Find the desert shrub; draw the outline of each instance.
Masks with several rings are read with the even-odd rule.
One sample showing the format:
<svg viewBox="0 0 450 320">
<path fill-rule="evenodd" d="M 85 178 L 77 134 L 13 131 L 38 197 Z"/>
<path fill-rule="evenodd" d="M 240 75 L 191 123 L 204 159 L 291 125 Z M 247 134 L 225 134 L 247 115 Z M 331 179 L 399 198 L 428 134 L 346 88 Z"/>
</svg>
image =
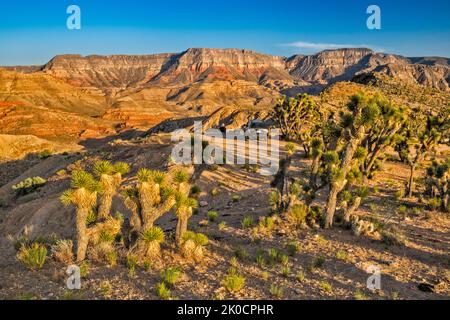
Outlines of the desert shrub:
<svg viewBox="0 0 450 320">
<path fill-rule="evenodd" d="M 41 160 L 43 160 L 49 158 L 51 155 L 52 157 L 52 151 L 48 150 L 44 150 L 42 151 L 38 154 L 38 158 Z"/>
<path fill-rule="evenodd" d="M 218 195 L 219 195 L 219 189 L 217 188 L 213 188 L 210 193 L 212 194 L 210 195 L 214 197 Z"/>
<path fill-rule="evenodd" d="M 90 266 L 88 262 L 87 261 L 83 261 L 80 265 L 80 275 L 82 278 L 86 278 L 89 273 L 90 269 Z"/>
<path fill-rule="evenodd" d="M 105 254 L 106 260 L 108 264 L 108 266 L 113 267 L 117 265 L 118 255 L 116 250 L 113 249 L 115 248 L 111 248 L 111 250 L 107 251 Z"/>
<path fill-rule="evenodd" d="M 240 195 L 235 195 L 232 197 L 232 201 L 236 203 L 240 201 L 242 198 Z"/>
<path fill-rule="evenodd" d="M 298 270 L 300 271 L 297 271 L 296 276 L 296 280 L 299 282 L 303 282 L 305 278 L 305 274 L 302 270 Z"/>
<path fill-rule="evenodd" d="M 405 217 L 407 213 L 408 209 L 405 205 L 400 205 L 397 209 L 397 214 L 403 217 Z"/>
<path fill-rule="evenodd" d="M 357 290 L 354 295 L 355 300 L 368 300 L 367 296 L 365 296 L 365 295 L 361 290 Z"/>
<path fill-rule="evenodd" d="M 274 226 L 275 222 L 273 217 L 260 217 L 259 222 L 259 227 L 262 229 L 268 230 L 272 230 Z"/>
<path fill-rule="evenodd" d="M 276 262 L 277 260 L 278 254 L 279 254 L 277 249 L 273 248 L 270 248 L 268 251 L 268 258 L 270 263 L 272 264 Z"/>
<path fill-rule="evenodd" d="M 284 266 L 281 271 L 283 276 L 287 278 L 291 273 L 291 268 L 288 266 Z"/>
<path fill-rule="evenodd" d="M 284 292 L 282 287 L 280 287 L 274 284 L 271 284 L 270 292 L 273 297 L 278 299 L 282 298 Z"/>
<path fill-rule="evenodd" d="M 217 220 L 218 216 L 218 212 L 216 211 L 208 211 L 207 216 L 209 221 L 211 222 L 215 222 Z"/>
<path fill-rule="evenodd" d="M 405 193 L 406 192 L 402 189 L 398 189 L 400 190 L 395 191 L 394 196 L 396 200 L 399 200 L 404 197 Z"/>
<path fill-rule="evenodd" d="M 195 185 L 193 187 L 192 185 L 190 192 L 192 196 L 198 196 L 201 192 L 201 188 L 199 186 Z"/>
<path fill-rule="evenodd" d="M 340 250 L 336 252 L 336 258 L 339 260 L 343 261 L 348 262 L 350 258 L 349 259 L 349 255 L 348 252 L 341 250 Z"/>
<path fill-rule="evenodd" d="M 176 283 L 177 282 L 178 282 L 181 275 L 181 270 L 179 267 L 175 266 L 176 267 L 169 267 L 166 269 L 161 271 L 160 276 L 163 282 L 164 282 L 173 287 Z"/>
<path fill-rule="evenodd" d="M 39 177 L 36 177 L 28 178 L 15 185 L 12 186 L 12 189 L 19 195 L 24 195 L 29 194 L 34 192 L 40 187 L 44 185 L 47 181 L 41 177 L 37 176 Z"/>
<path fill-rule="evenodd" d="M 112 289 L 111 283 L 107 280 L 100 282 L 100 289 L 104 298 L 107 299 L 111 297 L 111 293 Z"/>
<path fill-rule="evenodd" d="M 241 225 L 243 229 L 247 229 L 253 227 L 254 223 L 253 217 L 249 216 L 245 216 L 242 221 L 241 224 Z"/>
<path fill-rule="evenodd" d="M 290 142 L 288 142 L 285 147 L 287 152 L 287 153 L 291 155 L 295 153 L 296 148 L 294 143 Z"/>
<path fill-rule="evenodd" d="M 279 263 L 286 266 L 289 262 L 289 258 L 287 254 L 279 252 L 278 251 L 277 257 L 278 258 L 276 258 Z"/>
<path fill-rule="evenodd" d="M 238 246 L 234 251 L 234 253 L 235 257 L 239 259 L 240 261 L 244 261 L 248 259 L 249 255 L 249 254 L 245 248 L 241 246 Z"/>
<path fill-rule="evenodd" d="M 288 242 L 287 247 L 288 255 L 291 256 L 296 256 L 294 255 L 300 251 L 300 243 L 296 241 L 293 241 L 289 243 Z"/>
<path fill-rule="evenodd" d="M 327 281 L 321 281 L 319 285 L 319 286 L 323 291 L 327 293 L 331 293 L 333 289 L 331 284 Z"/>
<path fill-rule="evenodd" d="M 230 265 L 234 267 L 237 267 L 238 263 L 238 258 L 235 256 L 233 256 L 230 260 Z"/>
<path fill-rule="evenodd" d="M 392 226 L 381 231 L 381 238 L 383 242 L 387 245 L 391 246 L 392 245 L 397 245 L 399 246 L 404 245 L 405 241 L 405 237 L 401 231 L 395 227 L 393 226 Z"/>
<path fill-rule="evenodd" d="M 429 210 L 434 211 L 435 211 L 440 207 L 441 203 L 441 199 L 438 197 L 433 197 L 435 198 L 428 199 L 426 203 Z"/>
<path fill-rule="evenodd" d="M 223 222 L 223 221 L 218 224 L 218 229 L 221 231 L 225 229 L 226 227 L 226 222 Z"/>
<path fill-rule="evenodd" d="M 27 267 L 32 270 L 41 269 L 44 265 L 46 260 L 47 254 L 47 249 L 43 244 L 35 243 L 30 246 L 22 246 L 22 247 L 17 254 L 17 259 L 23 263 Z"/>
<path fill-rule="evenodd" d="M 235 269 L 231 269 L 222 282 L 222 284 L 225 288 L 227 290 L 232 293 L 241 291 L 245 285 L 245 279 L 243 276 L 239 275 Z"/>
<path fill-rule="evenodd" d="M 313 264 L 312 263 L 313 268 L 319 268 L 323 267 L 324 264 L 326 260 L 324 256 L 319 256 L 314 259 Z"/>
<path fill-rule="evenodd" d="M 261 252 L 257 254 L 256 258 L 256 262 L 259 267 L 262 268 L 265 266 L 266 262 L 264 255 L 265 254 Z"/>
<path fill-rule="evenodd" d="M 134 277 L 136 272 L 136 268 L 138 264 L 138 257 L 134 254 L 131 253 L 127 255 L 127 266 L 129 270 L 129 275 L 130 277 Z"/>
<path fill-rule="evenodd" d="M 56 244 L 51 247 L 52 254 L 55 259 L 59 262 L 69 265 L 73 264 L 73 244 L 72 240 L 59 240 Z"/>
<path fill-rule="evenodd" d="M 298 204 L 293 206 L 289 212 L 287 212 L 287 219 L 293 224 L 297 227 L 301 227 L 305 225 L 306 223 L 306 218 L 308 214 L 308 208 L 306 205 L 302 204 Z"/>
<path fill-rule="evenodd" d="M 60 300 L 83 300 L 84 298 L 83 292 L 78 292 L 74 290 L 67 290 L 57 299 Z"/>
<path fill-rule="evenodd" d="M 204 255 L 204 248 L 208 243 L 209 241 L 206 235 L 200 233 L 196 233 L 191 231 L 186 231 L 181 240 L 181 251 L 184 257 L 188 259 L 192 259 L 197 262 L 202 260 Z"/>
<path fill-rule="evenodd" d="M 159 298 L 165 300 L 169 300 L 171 297 L 171 293 L 170 289 L 168 289 L 164 282 L 162 282 L 158 284 L 156 288 L 156 291 Z"/>
</svg>

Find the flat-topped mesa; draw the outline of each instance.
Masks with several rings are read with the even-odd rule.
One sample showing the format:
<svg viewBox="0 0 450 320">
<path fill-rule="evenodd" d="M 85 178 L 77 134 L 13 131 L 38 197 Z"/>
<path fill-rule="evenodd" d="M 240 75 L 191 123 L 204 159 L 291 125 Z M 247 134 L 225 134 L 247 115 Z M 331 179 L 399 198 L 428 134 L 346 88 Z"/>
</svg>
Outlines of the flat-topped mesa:
<svg viewBox="0 0 450 320">
<path fill-rule="evenodd" d="M 275 56 L 258 53 L 252 50 L 232 49 L 217 49 L 191 48 L 179 55 L 175 62 L 154 79 L 156 83 L 176 84 L 186 84 L 200 80 L 246 80 L 256 82 L 268 71 L 275 70 L 286 74 L 283 76 L 290 77 L 285 68 L 285 58 L 280 56 Z"/>
<path fill-rule="evenodd" d="M 105 56 L 93 55 L 84 57 L 80 55 L 62 55 L 54 57 L 51 61 L 44 66 L 43 71 L 56 77 L 64 79 L 74 85 L 92 89 L 96 88 L 106 92 L 115 89 L 125 89 L 133 86 L 137 86 L 148 81 L 159 73 L 164 65 L 175 55 L 166 52 L 166 54 L 144 55 L 117 55 Z"/>
</svg>

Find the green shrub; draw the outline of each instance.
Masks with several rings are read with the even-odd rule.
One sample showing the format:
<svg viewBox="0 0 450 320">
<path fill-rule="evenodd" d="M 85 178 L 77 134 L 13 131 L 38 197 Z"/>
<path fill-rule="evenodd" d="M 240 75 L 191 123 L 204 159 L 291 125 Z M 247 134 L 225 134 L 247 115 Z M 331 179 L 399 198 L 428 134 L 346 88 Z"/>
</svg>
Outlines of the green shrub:
<svg viewBox="0 0 450 320">
<path fill-rule="evenodd" d="M 223 221 L 218 224 L 218 229 L 221 231 L 225 229 L 226 227 L 226 222 Z"/>
<path fill-rule="evenodd" d="M 127 266 L 129 270 L 129 273 L 130 277 L 134 277 L 136 272 L 136 268 L 138 264 L 138 258 L 137 256 L 133 254 L 129 254 L 127 257 Z"/>
<path fill-rule="evenodd" d="M 215 196 L 219 195 L 219 189 L 217 188 L 213 188 L 211 191 L 211 196 L 215 197 Z"/>
<path fill-rule="evenodd" d="M 394 194 L 394 197 L 398 200 L 399 200 L 404 197 L 404 193 L 405 194 L 403 189 L 401 189 L 397 190 Z"/>
<path fill-rule="evenodd" d="M 325 257 L 324 256 L 320 256 L 316 258 L 313 262 L 313 268 L 320 268 L 324 265 L 325 261 Z"/>
<path fill-rule="evenodd" d="M 295 204 L 287 214 L 288 220 L 293 223 L 296 227 L 300 227 L 304 225 L 305 225 L 307 216 L 309 211 L 307 206 L 303 204 L 297 204 L 296 206 Z"/>
<path fill-rule="evenodd" d="M 199 186 L 195 185 L 191 187 L 191 195 L 196 196 L 200 194 L 201 192 L 201 188 Z"/>
<path fill-rule="evenodd" d="M 237 257 L 240 261 L 244 261 L 248 259 L 249 255 L 246 249 L 240 246 L 236 248 L 234 252 L 236 258 Z"/>
<path fill-rule="evenodd" d="M 428 199 L 427 204 L 428 209 L 432 211 L 435 211 L 440 207 L 441 203 L 441 199 L 438 197 L 433 197 L 435 198 Z"/>
<path fill-rule="evenodd" d="M 293 242 L 288 243 L 287 248 L 288 254 L 289 256 L 293 256 L 300 251 L 300 243 L 296 241 L 291 241 Z"/>
<path fill-rule="evenodd" d="M 270 292 L 273 297 L 276 298 L 282 298 L 284 291 L 283 293 L 283 288 L 276 285 L 275 284 L 271 284 Z"/>
<path fill-rule="evenodd" d="M 216 211 L 208 211 L 207 216 L 209 221 L 211 222 L 215 222 L 217 220 L 218 216 L 218 212 Z"/>
<path fill-rule="evenodd" d="M 319 285 L 322 290 L 328 293 L 331 293 L 333 289 L 332 286 L 329 282 L 325 281 L 321 281 Z"/>
<path fill-rule="evenodd" d="M 161 299 L 165 300 L 169 300 L 171 297 L 171 293 L 170 289 L 167 288 L 164 282 L 162 282 L 158 284 L 156 289 L 158 297 Z"/>
<path fill-rule="evenodd" d="M 233 268 L 232 270 L 230 270 L 228 275 L 223 280 L 222 284 L 225 288 L 227 290 L 232 293 L 241 291 L 245 285 L 245 278 L 237 273 Z"/>
<path fill-rule="evenodd" d="M 41 160 L 43 160 L 49 158 L 51 155 L 52 157 L 52 151 L 48 150 L 44 150 L 42 151 L 38 154 L 38 158 Z"/>
<path fill-rule="evenodd" d="M 35 243 L 30 246 L 22 246 L 17 255 L 18 260 L 22 262 L 25 266 L 32 270 L 41 269 L 44 265 L 46 260 L 47 254 L 47 249 L 43 244 Z"/>
<path fill-rule="evenodd" d="M 284 266 L 282 269 L 282 275 L 287 278 L 291 273 L 291 268 L 288 266 Z"/>
<path fill-rule="evenodd" d="M 305 278 L 305 273 L 301 270 L 299 270 L 296 275 L 296 280 L 299 282 L 303 282 Z"/>
<path fill-rule="evenodd" d="M 243 198 L 239 195 L 235 195 L 232 197 L 232 201 L 236 203 L 237 202 L 238 202 Z"/>
<path fill-rule="evenodd" d="M 256 262 L 260 268 L 263 268 L 264 267 L 266 263 L 265 258 L 263 253 L 258 253 L 258 255 L 256 257 Z"/>
<path fill-rule="evenodd" d="M 248 216 L 244 217 L 244 218 L 241 223 L 242 227 L 242 228 L 247 229 L 253 227 L 254 223 L 253 217 L 249 216 Z"/>
<path fill-rule="evenodd" d="M 169 285 L 173 287 L 179 279 L 181 275 L 181 269 L 178 267 L 169 267 L 165 270 L 161 271 L 160 275 L 162 280 L 163 281 Z"/>
<path fill-rule="evenodd" d="M 278 253 L 277 249 L 273 248 L 272 248 L 268 250 L 269 262 L 272 264 L 276 262 L 277 261 Z"/>
<path fill-rule="evenodd" d="M 19 195 L 24 195 L 29 194 L 34 192 L 40 187 L 46 184 L 46 180 L 40 177 L 34 177 L 32 178 L 28 178 L 15 185 L 12 186 L 12 189 Z"/>
</svg>

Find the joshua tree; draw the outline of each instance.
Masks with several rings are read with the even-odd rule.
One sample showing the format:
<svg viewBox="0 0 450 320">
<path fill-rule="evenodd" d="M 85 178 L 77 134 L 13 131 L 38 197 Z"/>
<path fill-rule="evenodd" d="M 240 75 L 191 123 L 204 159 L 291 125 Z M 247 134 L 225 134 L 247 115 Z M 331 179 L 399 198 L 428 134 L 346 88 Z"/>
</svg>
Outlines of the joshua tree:
<svg viewBox="0 0 450 320">
<path fill-rule="evenodd" d="M 165 173 L 160 171 L 145 169 L 140 169 L 137 176 L 138 182 L 136 189 L 131 189 L 124 193 L 125 199 L 125 204 L 130 208 L 133 213 L 132 222 L 135 228 L 146 230 L 152 227 L 156 220 L 169 211 L 175 204 L 176 200 L 172 190 L 167 187 L 166 181 L 167 177 Z"/>
<path fill-rule="evenodd" d="M 450 206 L 449 202 L 450 198 L 450 159 L 440 163 L 434 160 L 431 166 L 427 170 L 427 175 L 426 180 L 429 194 L 432 198 L 438 195 L 441 202 L 441 209 L 445 212 L 450 211 Z"/>
<path fill-rule="evenodd" d="M 276 105 L 271 113 L 272 117 L 280 129 L 284 137 L 289 140 L 296 140 L 303 141 L 306 127 L 314 123 L 320 116 L 319 109 L 315 102 L 306 94 L 297 96 L 299 98 L 291 98 L 287 99 L 286 97 L 281 98 Z"/>
<path fill-rule="evenodd" d="M 438 115 L 427 114 L 424 117 L 419 110 L 415 110 L 408 119 L 403 128 L 403 134 L 398 141 L 395 148 L 399 153 L 401 159 L 408 164 L 410 171 L 407 189 L 408 197 L 411 197 L 414 189 L 414 174 L 417 167 L 429 154 L 438 144 L 443 143 L 449 138 L 450 132 L 450 120 L 449 115 L 444 112 Z"/>
<path fill-rule="evenodd" d="M 93 170 L 95 175 L 99 177 L 101 186 L 102 186 L 103 190 L 102 196 L 100 198 L 100 204 L 98 210 L 98 218 L 101 220 L 105 220 L 110 214 L 112 203 L 113 198 L 116 194 L 119 187 L 122 182 L 122 175 L 123 175 L 129 172 L 129 167 L 126 163 L 118 162 L 113 165 L 108 161 L 99 161 L 95 163 Z"/>
<path fill-rule="evenodd" d="M 330 172 L 330 188 L 327 200 L 326 209 L 326 215 L 324 225 L 325 229 L 331 227 L 332 225 L 337 203 L 337 195 L 345 188 L 347 174 L 351 167 L 353 158 L 357 148 L 363 139 L 366 133 L 366 125 L 371 122 L 376 115 L 368 102 L 368 100 L 364 95 L 360 94 L 352 97 L 348 107 L 351 113 L 341 113 L 342 130 L 341 139 L 344 146 L 342 151 L 342 155 L 338 161 L 336 157 L 338 155 L 336 151 L 332 151 L 328 154 L 336 161 L 329 162 Z"/>
<path fill-rule="evenodd" d="M 174 172 L 173 178 L 176 188 L 176 201 L 175 205 L 176 209 L 176 214 L 178 218 L 177 226 L 176 231 L 176 240 L 178 244 L 180 244 L 184 234 L 186 233 L 188 225 L 188 219 L 192 216 L 193 210 L 197 205 L 197 201 L 189 196 L 190 191 L 189 176 L 185 171 L 181 170 Z"/>
<path fill-rule="evenodd" d="M 61 202 L 65 205 L 73 204 L 76 208 L 77 249 L 76 256 L 77 254 L 77 261 L 83 261 L 85 258 L 89 240 L 89 236 L 86 224 L 86 221 L 89 211 L 95 207 L 97 202 L 97 195 L 101 190 L 101 186 L 98 181 L 95 180 L 92 175 L 84 171 L 75 171 L 72 175 L 71 188 L 63 193 L 60 198 Z"/>
</svg>

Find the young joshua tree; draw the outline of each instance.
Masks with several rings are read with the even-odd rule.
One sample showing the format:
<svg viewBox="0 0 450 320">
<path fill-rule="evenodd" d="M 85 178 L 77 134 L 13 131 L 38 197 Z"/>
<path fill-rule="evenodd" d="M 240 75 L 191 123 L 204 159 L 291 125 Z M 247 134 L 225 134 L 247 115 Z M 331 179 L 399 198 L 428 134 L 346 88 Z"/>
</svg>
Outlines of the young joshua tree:
<svg viewBox="0 0 450 320">
<path fill-rule="evenodd" d="M 432 165 L 427 168 L 427 174 L 426 181 L 428 189 L 428 194 L 432 197 L 438 196 L 441 203 L 441 210 L 444 212 L 449 212 L 450 210 L 450 159 L 448 159 L 440 163 L 436 161 L 433 161 Z"/>
<path fill-rule="evenodd" d="M 75 171 L 72 175 L 71 188 L 63 193 L 60 198 L 61 202 L 65 205 L 73 204 L 76 208 L 76 219 L 77 241 L 77 251 L 76 253 L 78 262 L 82 261 L 86 258 L 86 253 L 89 240 L 89 236 L 86 224 L 86 219 L 90 211 L 96 206 L 97 200 L 97 194 L 102 190 L 99 182 L 95 180 L 92 175 L 84 171 Z"/>
<path fill-rule="evenodd" d="M 129 172 L 129 168 L 128 164 L 122 162 L 118 162 L 113 165 L 108 161 L 99 161 L 95 163 L 93 170 L 95 174 L 99 179 L 101 185 L 103 189 L 103 192 L 100 198 L 100 204 L 98 210 L 98 218 L 101 220 L 105 220 L 109 216 L 112 204 L 113 197 L 117 194 L 117 191 L 120 186 L 122 182 L 122 176 Z"/>
<path fill-rule="evenodd" d="M 185 171 L 179 170 L 174 173 L 173 178 L 173 182 L 175 183 L 176 193 L 176 201 L 175 206 L 178 219 L 176 231 L 176 240 L 178 244 L 181 244 L 182 239 L 187 230 L 189 217 L 190 218 L 193 212 L 193 208 L 197 207 L 197 201 L 189 196 L 190 191 L 189 176 Z"/>
</svg>

